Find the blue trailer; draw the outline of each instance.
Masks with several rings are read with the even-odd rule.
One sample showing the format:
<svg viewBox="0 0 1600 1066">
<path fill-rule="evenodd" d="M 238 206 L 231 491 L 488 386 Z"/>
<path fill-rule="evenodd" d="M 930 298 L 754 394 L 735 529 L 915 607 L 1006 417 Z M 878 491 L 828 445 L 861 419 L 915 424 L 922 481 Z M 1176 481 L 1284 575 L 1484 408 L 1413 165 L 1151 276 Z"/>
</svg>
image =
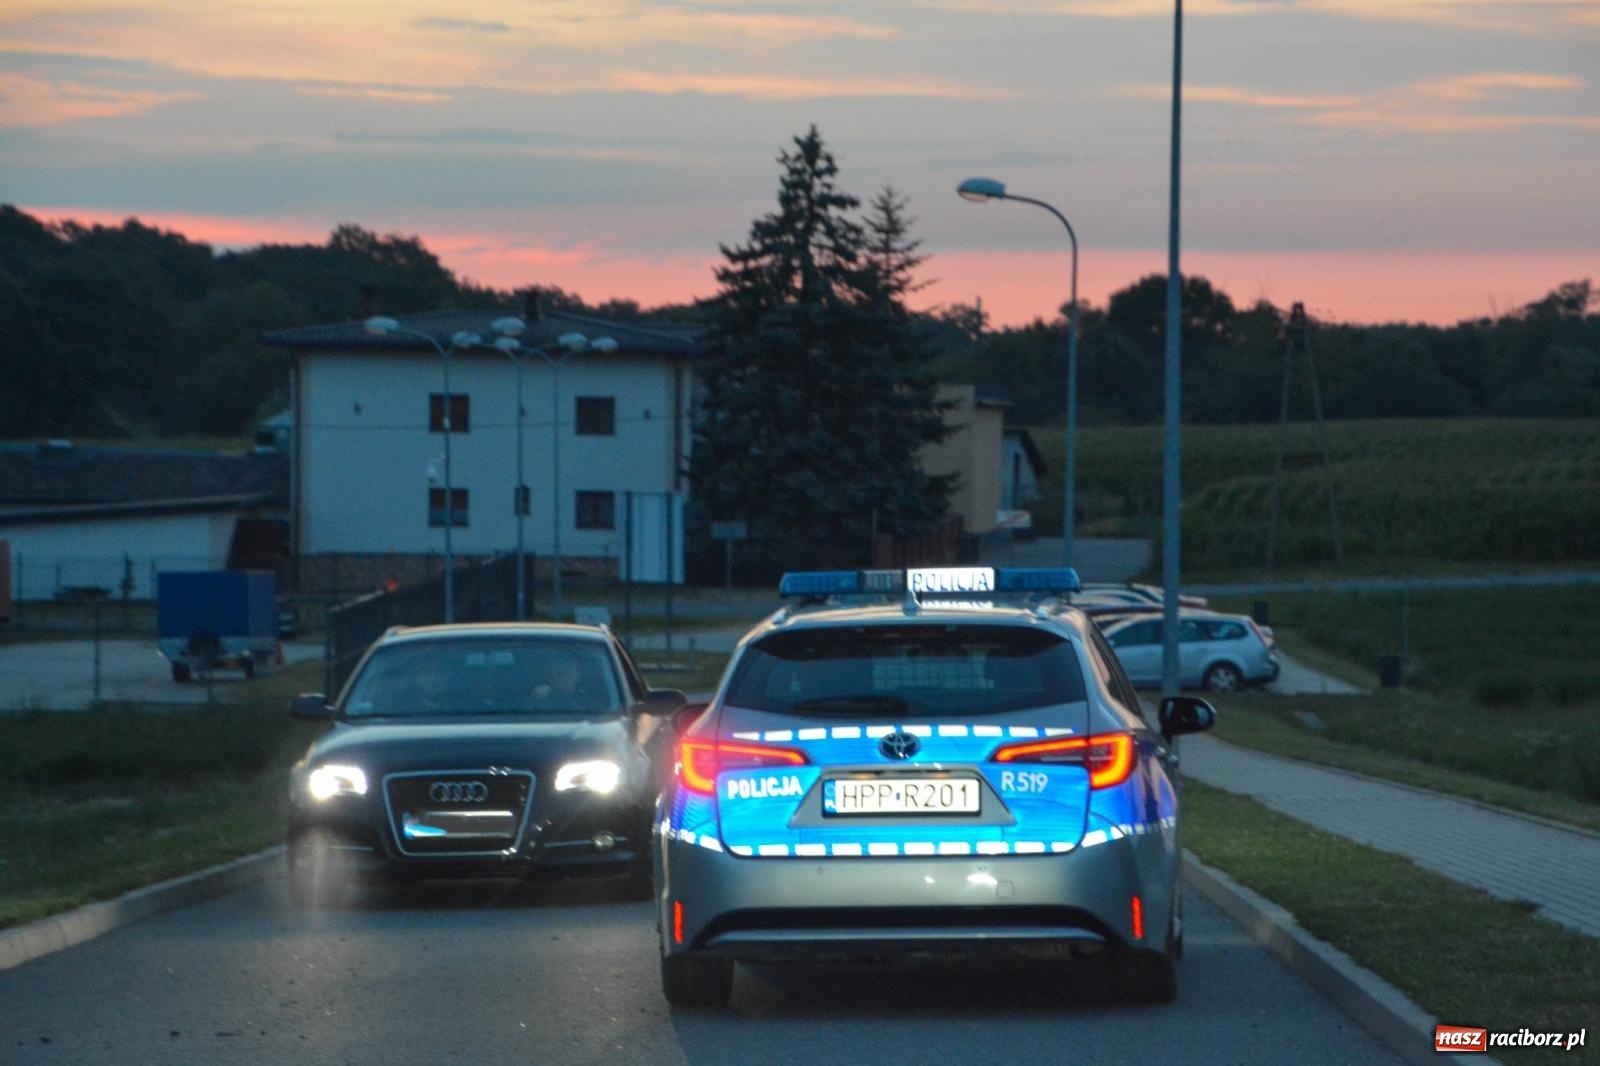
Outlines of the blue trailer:
<svg viewBox="0 0 1600 1066">
<path fill-rule="evenodd" d="M 159 648 L 171 665 L 172 679 L 182 683 L 221 667 L 235 667 L 251 678 L 257 669 L 275 663 L 277 654 L 278 627 L 275 574 L 263 571 L 165 571 L 157 574 L 157 627 Z"/>
</svg>

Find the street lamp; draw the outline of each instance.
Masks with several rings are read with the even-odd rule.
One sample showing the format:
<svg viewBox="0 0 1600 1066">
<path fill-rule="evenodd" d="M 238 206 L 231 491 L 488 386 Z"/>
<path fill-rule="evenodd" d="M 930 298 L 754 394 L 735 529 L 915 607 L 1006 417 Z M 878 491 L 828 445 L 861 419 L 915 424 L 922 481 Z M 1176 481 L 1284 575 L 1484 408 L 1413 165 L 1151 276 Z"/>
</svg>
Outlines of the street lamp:
<svg viewBox="0 0 1600 1066">
<path fill-rule="evenodd" d="M 1067 380 L 1065 440 L 1063 520 L 1063 564 L 1073 566 L 1075 553 L 1075 505 L 1077 405 L 1077 358 L 1079 327 L 1078 276 L 1078 245 L 1075 233 L 1069 221 L 1054 207 L 1040 200 L 1008 193 L 1003 183 L 994 179 L 975 177 L 962 182 L 956 191 L 962 198 L 979 203 L 992 199 L 1017 201 L 1041 207 L 1053 214 L 1065 227 L 1070 239 L 1072 256 L 1070 317 L 1067 359 Z"/>
<path fill-rule="evenodd" d="M 581 332 L 570 332 L 560 336 L 554 344 L 541 347 L 527 347 L 510 334 L 497 339 L 494 346 L 513 360 L 516 369 L 517 427 L 517 478 L 516 507 L 518 531 L 516 560 L 517 582 L 517 612 L 519 620 L 526 618 L 525 587 L 524 519 L 527 512 L 527 494 L 523 474 L 523 373 L 527 356 L 538 356 L 551 367 L 553 374 L 552 402 L 553 464 L 552 490 L 553 548 L 554 570 L 553 578 L 554 608 L 558 620 L 563 610 L 561 577 L 562 561 L 560 542 L 560 368 L 567 358 L 586 348 L 606 352 L 615 350 L 618 342 L 607 336 L 591 341 Z M 520 327 L 519 319 L 504 319 L 499 322 L 514 322 Z"/>
<path fill-rule="evenodd" d="M 461 331 L 453 333 L 448 348 L 430 333 L 401 326 L 395 318 L 375 315 L 364 322 L 364 329 L 368 334 L 379 337 L 397 336 L 421 340 L 432 346 L 441 357 L 443 382 L 442 426 L 444 441 L 444 622 L 454 622 L 453 543 L 453 492 L 451 458 L 451 396 L 449 376 L 451 357 L 456 351 L 481 345 L 483 339 L 476 333 Z"/>
</svg>

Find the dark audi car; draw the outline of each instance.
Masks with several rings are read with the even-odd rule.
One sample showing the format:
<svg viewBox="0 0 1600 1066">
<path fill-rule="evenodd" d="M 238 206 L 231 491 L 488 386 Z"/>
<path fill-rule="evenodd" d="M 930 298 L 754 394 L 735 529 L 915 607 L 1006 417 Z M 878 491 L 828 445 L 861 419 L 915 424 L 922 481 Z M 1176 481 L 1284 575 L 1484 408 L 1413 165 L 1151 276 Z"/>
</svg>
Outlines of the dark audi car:
<svg viewBox="0 0 1600 1066">
<path fill-rule="evenodd" d="M 392 629 L 368 651 L 334 704 L 321 694 L 300 696 L 290 708 L 295 717 L 331 720 L 332 726 L 292 769 L 287 856 L 291 896 L 301 907 L 336 904 L 352 878 L 375 876 L 404 882 L 432 878 L 617 873 L 642 895 L 650 885 L 649 825 L 655 798 L 661 789 L 672 730 L 668 717 L 684 703 L 680 691 L 648 689 L 621 645 L 604 627 L 553 624 L 501 623 Z"/>
</svg>

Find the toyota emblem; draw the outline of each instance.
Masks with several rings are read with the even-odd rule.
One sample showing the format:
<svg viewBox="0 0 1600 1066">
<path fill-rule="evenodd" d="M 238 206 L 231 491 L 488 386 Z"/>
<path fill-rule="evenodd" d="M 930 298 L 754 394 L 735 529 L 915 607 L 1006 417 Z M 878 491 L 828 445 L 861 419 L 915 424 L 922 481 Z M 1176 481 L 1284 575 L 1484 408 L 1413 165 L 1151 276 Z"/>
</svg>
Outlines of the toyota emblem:
<svg viewBox="0 0 1600 1066">
<path fill-rule="evenodd" d="M 481 803 L 488 799 L 488 786 L 480 781 L 434 781 L 427 790 L 429 799 L 437 803 Z"/>
<path fill-rule="evenodd" d="M 898 760 L 908 759 L 917 753 L 921 746 L 920 740 L 914 735 L 907 732 L 899 731 L 887 734 L 880 739 L 878 749 L 885 757 Z"/>
</svg>

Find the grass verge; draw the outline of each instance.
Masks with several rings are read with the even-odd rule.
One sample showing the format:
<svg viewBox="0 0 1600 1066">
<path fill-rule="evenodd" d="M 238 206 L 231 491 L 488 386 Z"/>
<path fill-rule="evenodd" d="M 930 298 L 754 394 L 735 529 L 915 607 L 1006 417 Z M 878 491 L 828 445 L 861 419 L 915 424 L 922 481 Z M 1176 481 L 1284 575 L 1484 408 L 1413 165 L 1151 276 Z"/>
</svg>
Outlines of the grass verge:
<svg viewBox="0 0 1600 1066">
<path fill-rule="evenodd" d="M 1600 806 L 1569 794 L 1530 787 L 1458 768 L 1450 764 L 1465 753 L 1450 749 L 1445 741 L 1429 741 L 1432 719 L 1451 714 L 1424 694 L 1381 690 L 1362 697 L 1336 696 L 1305 696 L 1213 695 L 1212 700 L 1220 710 L 1215 732 L 1221 739 L 1252 749 L 1369 775 L 1600 831 Z M 1393 730 L 1411 730 L 1407 746 L 1387 746 L 1383 740 Z M 1429 758 L 1423 759 L 1408 751 L 1411 746 Z M 1324 732 L 1307 724 L 1310 720 L 1321 724 Z"/>
<path fill-rule="evenodd" d="M 1600 943 L 1530 915 L 1525 907 L 1500 901 L 1421 869 L 1412 862 L 1310 828 L 1248 800 L 1189 781 L 1185 785 L 1185 843 L 1206 862 L 1289 910 L 1307 931 L 1382 976 L 1443 1022 L 1506 1031 L 1520 1030 L 1573 1032 L 1595 1026 L 1600 998 Z M 1502 1061 L 1514 1063 L 1548 1059 L 1549 1049 L 1495 1049 Z"/>
<path fill-rule="evenodd" d="M 285 712 L 287 694 L 314 686 L 321 664 L 307 663 L 272 672 L 254 682 L 226 689 L 229 702 L 215 708 L 150 711 L 126 706 L 97 713 L 44 712 L 0 717 L 0 883 L 0 927 L 22 923 L 258 851 L 281 841 L 286 817 L 286 769 L 323 726 L 290 720 Z"/>
</svg>

